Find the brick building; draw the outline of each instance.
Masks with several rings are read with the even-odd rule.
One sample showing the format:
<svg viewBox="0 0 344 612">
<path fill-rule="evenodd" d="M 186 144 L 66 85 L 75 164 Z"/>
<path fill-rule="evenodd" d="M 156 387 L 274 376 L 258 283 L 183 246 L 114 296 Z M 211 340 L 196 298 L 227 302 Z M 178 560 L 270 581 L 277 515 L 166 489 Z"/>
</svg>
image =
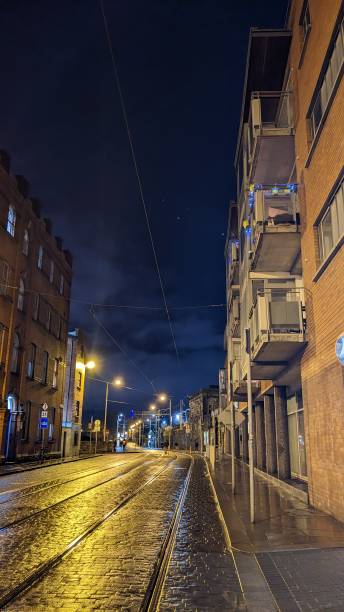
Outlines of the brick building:
<svg viewBox="0 0 344 612">
<path fill-rule="evenodd" d="M 238 454 L 247 462 L 247 371 L 250 363 L 253 382 L 255 440 L 254 459 L 257 469 L 284 480 L 296 479 L 308 482 L 309 502 L 344 521 L 344 448 L 342 443 L 344 427 L 344 374 L 335 354 L 336 339 L 344 332 L 344 294 L 341 281 L 344 273 L 344 198 L 343 175 L 344 149 L 344 84 L 342 80 L 344 53 L 343 2 L 337 0 L 291 0 L 285 28 L 277 30 L 252 29 L 250 33 L 238 142 L 235 164 L 237 176 L 237 202 L 230 205 L 226 257 L 228 319 L 226 334 L 229 410 L 233 401 L 245 417 L 239 428 Z M 246 329 L 251 333 L 248 347 Z"/>
<path fill-rule="evenodd" d="M 0 426 L 1 458 L 11 459 L 28 456 L 38 451 L 43 442 L 47 452 L 54 453 L 60 452 L 62 413 L 64 393 L 64 371 L 69 313 L 69 302 L 72 274 L 72 259 L 70 253 L 62 248 L 62 240 L 53 236 L 51 220 L 41 217 L 41 207 L 37 200 L 29 196 L 29 185 L 23 177 L 10 175 L 10 158 L 4 153 L 0 155 L 0 324 L 1 328 L 0 349 L 0 379 L 1 391 Z M 39 419 L 43 403 L 48 405 L 48 428 L 45 432 L 39 428 Z"/>
<path fill-rule="evenodd" d="M 78 328 L 68 333 L 67 347 L 65 369 L 64 400 L 62 422 L 62 456 L 74 456 L 79 455 L 80 449 L 83 405 L 86 367 L 90 367 L 86 361 L 84 339 L 82 333 Z"/>
<path fill-rule="evenodd" d="M 206 450 L 209 445 L 209 431 L 212 425 L 212 411 L 217 413 L 219 405 L 219 387 L 216 385 L 211 385 L 189 396 L 189 414 L 190 436 L 191 450 L 198 450 L 202 452 Z"/>
</svg>

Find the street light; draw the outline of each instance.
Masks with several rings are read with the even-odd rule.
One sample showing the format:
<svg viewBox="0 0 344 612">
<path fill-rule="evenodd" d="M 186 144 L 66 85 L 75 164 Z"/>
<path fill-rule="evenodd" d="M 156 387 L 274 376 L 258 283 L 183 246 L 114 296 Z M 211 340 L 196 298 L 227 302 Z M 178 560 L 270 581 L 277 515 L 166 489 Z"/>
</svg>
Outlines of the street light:
<svg viewBox="0 0 344 612">
<path fill-rule="evenodd" d="M 114 380 L 114 384 L 115 386 L 120 387 L 124 385 L 123 379 L 119 377 Z"/>
<path fill-rule="evenodd" d="M 170 427 L 169 432 L 169 450 L 171 450 L 171 440 L 172 420 L 172 402 L 171 397 L 166 397 L 168 396 L 164 393 L 161 393 L 158 398 L 160 402 L 164 402 L 168 400 L 169 402 L 169 423 Z"/>
</svg>

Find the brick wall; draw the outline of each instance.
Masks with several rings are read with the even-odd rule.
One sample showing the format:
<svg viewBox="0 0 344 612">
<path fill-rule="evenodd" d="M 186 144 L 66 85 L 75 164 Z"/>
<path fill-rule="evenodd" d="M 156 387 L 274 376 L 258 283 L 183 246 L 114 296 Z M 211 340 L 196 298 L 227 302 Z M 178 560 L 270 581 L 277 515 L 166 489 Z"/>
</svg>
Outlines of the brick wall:
<svg viewBox="0 0 344 612">
<path fill-rule="evenodd" d="M 308 345 L 302 359 L 301 370 L 305 420 L 310 500 L 313 504 L 344 521 L 344 380 L 343 369 L 335 357 L 335 340 L 344 329 L 344 248 L 340 249 L 318 280 L 313 280 L 319 265 L 316 235 L 314 223 L 344 164 L 344 79 L 340 84 L 308 167 L 306 161 L 310 146 L 306 116 L 315 88 L 341 5 L 341 0 L 309 0 L 312 27 L 301 66 L 299 66 L 301 41 L 298 22 L 302 5 L 301 0 L 293 2 L 291 13 L 293 36 L 290 58 L 290 64 L 296 111 L 296 165 L 301 203 L 302 257 L 307 306 Z"/>
</svg>

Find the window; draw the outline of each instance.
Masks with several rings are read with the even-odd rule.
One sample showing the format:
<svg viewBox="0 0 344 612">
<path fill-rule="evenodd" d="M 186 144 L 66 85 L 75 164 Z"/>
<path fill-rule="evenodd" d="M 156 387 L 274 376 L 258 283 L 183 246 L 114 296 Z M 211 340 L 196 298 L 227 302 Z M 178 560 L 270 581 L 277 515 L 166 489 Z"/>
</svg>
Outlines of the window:
<svg viewBox="0 0 344 612">
<path fill-rule="evenodd" d="M 21 277 L 19 281 L 18 295 L 17 302 L 17 309 L 21 311 L 25 310 L 24 309 L 24 304 L 25 288 L 24 281 L 22 277 Z"/>
<path fill-rule="evenodd" d="M 81 389 L 82 381 L 82 374 L 81 372 L 77 372 L 77 389 L 79 390 Z"/>
<path fill-rule="evenodd" d="M 304 42 L 311 28 L 311 23 L 309 7 L 308 0 L 306 0 L 304 3 L 301 13 L 299 24 L 301 28 L 302 36 L 302 42 Z"/>
<path fill-rule="evenodd" d="M 80 402 L 81 401 L 77 400 L 75 406 L 75 422 L 78 422 L 80 417 Z"/>
<path fill-rule="evenodd" d="M 318 227 L 318 236 L 319 254 L 321 263 L 327 258 L 332 250 L 344 235 L 344 180 L 343 177 L 337 190 L 328 207 L 319 222 Z"/>
<path fill-rule="evenodd" d="M 64 289 L 64 278 L 62 274 L 60 277 L 60 282 L 59 291 L 60 295 L 63 295 Z"/>
<path fill-rule="evenodd" d="M 45 326 L 48 331 L 49 331 L 50 327 L 51 317 L 51 311 L 49 307 L 50 306 L 47 306 L 46 313 L 46 317 Z"/>
<path fill-rule="evenodd" d="M 39 294 L 34 294 L 33 297 L 32 316 L 34 320 L 36 320 L 38 319 L 39 307 Z"/>
<path fill-rule="evenodd" d="M 343 64 L 344 56 L 344 23 L 342 20 L 337 35 L 332 47 L 322 79 L 318 88 L 318 93 L 312 106 L 309 113 L 312 140 L 314 140 L 320 124 L 328 105 L 332 93 Z"/>
<path fill-rule="evenodd" d="M 39 246 L 38 254 L 37 265 L 38 269 L 42 269 L 43 265 L 43 247 L 41 246 Z"/>
<path fill-rule="evenodd" d="M 21 439 L 23 440 L 27 440 L 28 438 L 30 421 L 31 413 L 31 402 L 27 401 L 25 405 L 22 413 L 21 422 Z"/>
<path fill-rule="evenodd" d="M 29 246 L 29 234 L 27 229 L 25 229 L 24 234 L 23 240 L 22 253 L 26 256 L 28 256 Z"/>
<path fill-rule="evenodd" d="M 52 383 L 52 387 L 55 389 L 57 389 L 58 383 L 58 373 L 59 363 L 59 359 L 55 358 L 54 363 L 53 378 Z"/>
<path fill-rule="evenodd" d="M 47 381 L 48 369 L 49 359 L 49 355 L 47 351 L 43 351 L 42 369 L 41 383 L 46 385 Z"/>
<path fill-rule="evenodd" d="M 53 283 L 54 277 L 54 263 L 51 259 L 50 263 L 50 267 L 49 278 L 50 283 Z"/>
<path fill-rule="evenodd" d="M 27 372 L 27 377 L 31 379 L 34 379 L 35 367 L 36 358 L 36 354 L 37 348 L 36 350 L 36 345 L 32 343 L 29 347 L 28 353 Z"/>
<path fill-rule="evenodd" d="M 15 234 L 16 216 L 15 208 L 11 205 L 10 204 L 8 212 L 7 225 L 7 231 L 13 238 Z"/>
<path fill-rule="evenodd" d="M 48 439 L 49 441 L 53 441 L 54 437 L 55 425 L 56 409 L 53 407 L 51 411 L 51 416 L 49 424 L 48 435 Z"/>
<path fill-rule="evenodd" d="M 79 440 L 79 434 L 78 432 L 74 432 L 74 446 L 78 446 Z"/>
<path fill-rule="evenodd" d="M 11 365 L 10 369 L 11 373 L 18 373 L 19 369 L 19 356 L 20 342 L 19 337 L 17 333 L 15 333 L 13 339 L 12 357 L 11 361 Z"/>
<path fill-rule="evenodd" d="M 9 265 L 6 261 L 0 260 L 0 294 L 3 295 L 7 295 L 8 284 L 9 276 Z"/>
</svg>

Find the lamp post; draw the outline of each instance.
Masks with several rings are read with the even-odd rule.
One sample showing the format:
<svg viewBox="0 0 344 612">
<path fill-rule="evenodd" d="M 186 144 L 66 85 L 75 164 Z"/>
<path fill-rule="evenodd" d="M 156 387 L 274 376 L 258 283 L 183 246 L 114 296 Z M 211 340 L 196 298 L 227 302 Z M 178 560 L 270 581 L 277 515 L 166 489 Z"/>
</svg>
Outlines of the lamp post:
<svg viewBox="0 0 344 612">
<path fill-rule="evenodd" d="M 169 431 L 169 450 L 171 450 L 171 442 L 172 422 L 172 401 L 171 397 L 167 397 L 167 395 L 163 393 L 161 394 L 160 394 L 158 399 L 159 399 L 160 402 L 165 402 L 168 398 L 169 404 L 169 426 L 170 424 Z"/>
</svg>

